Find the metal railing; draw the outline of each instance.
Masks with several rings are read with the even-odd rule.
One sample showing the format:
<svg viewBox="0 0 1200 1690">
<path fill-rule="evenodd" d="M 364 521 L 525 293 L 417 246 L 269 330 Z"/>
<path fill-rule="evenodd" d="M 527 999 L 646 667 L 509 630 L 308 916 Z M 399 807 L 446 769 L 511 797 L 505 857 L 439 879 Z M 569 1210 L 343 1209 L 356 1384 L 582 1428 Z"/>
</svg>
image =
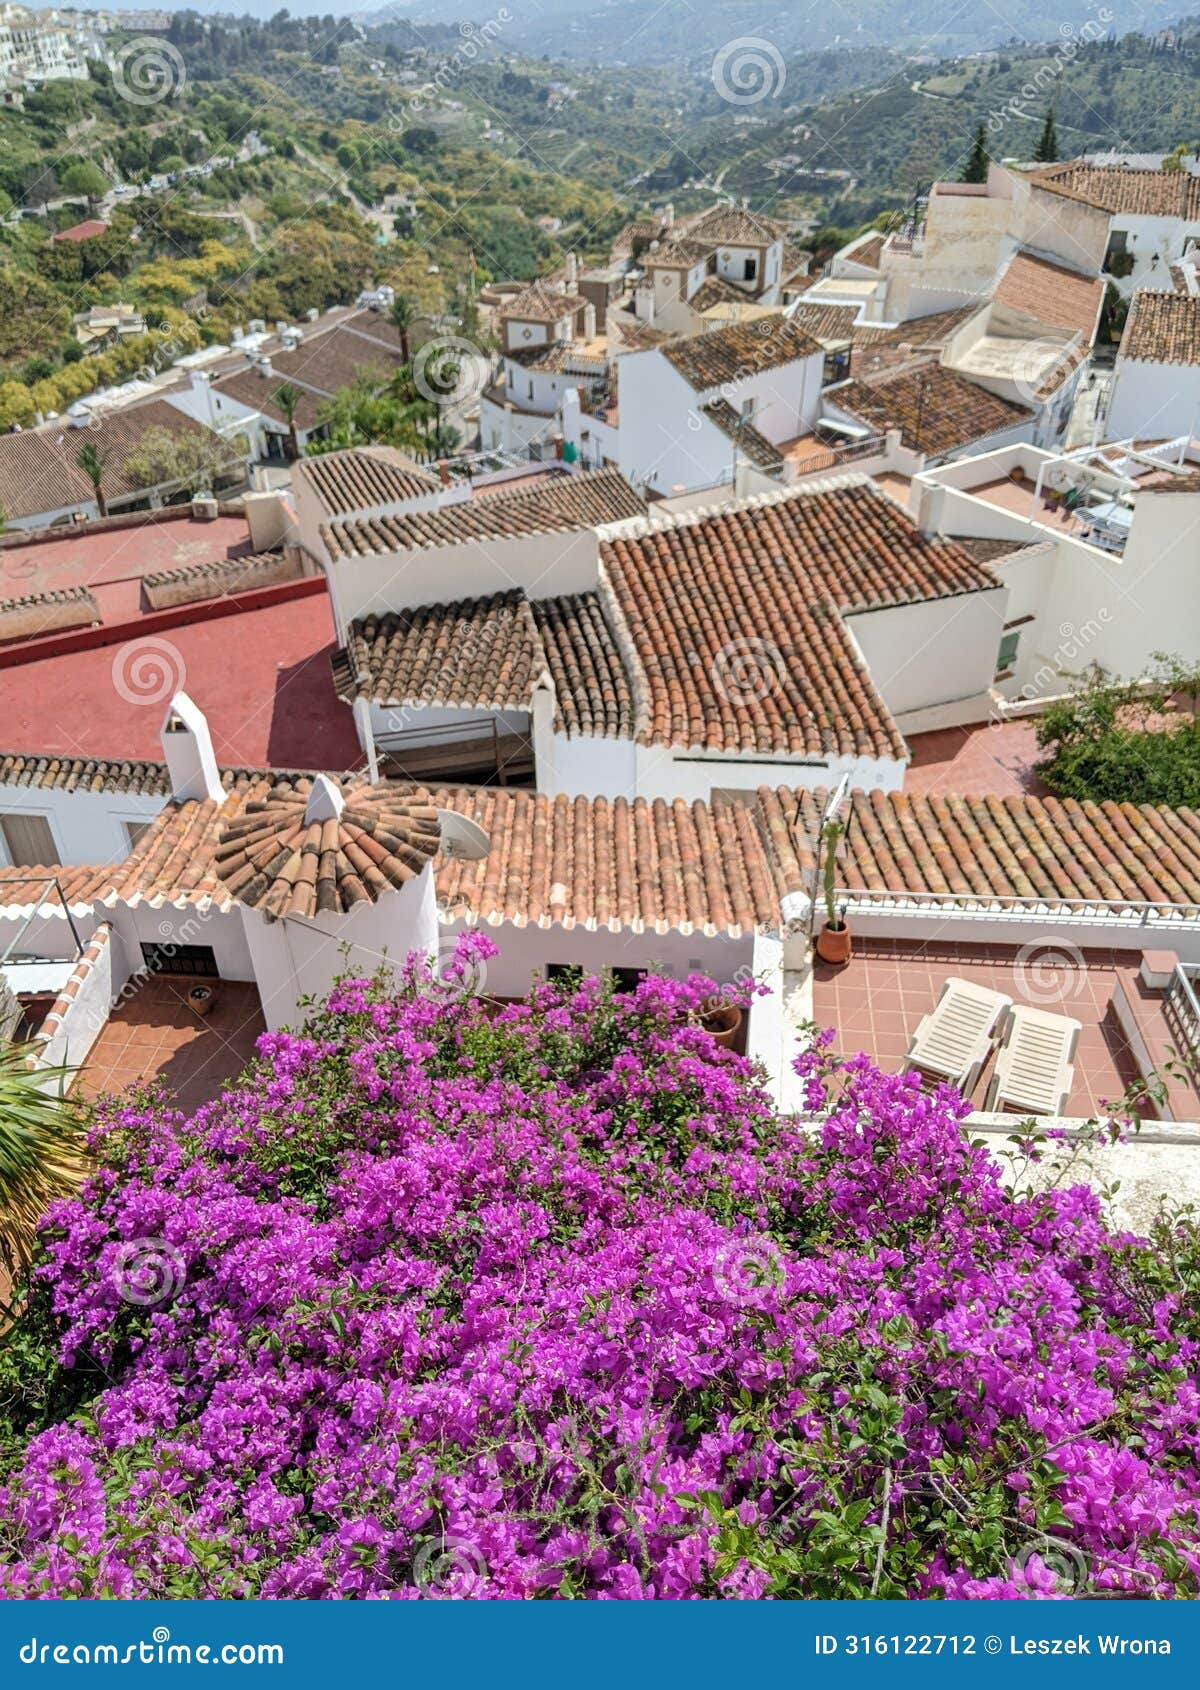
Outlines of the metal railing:
<svg viewBox="0 0 1200 1690">
<path fill-rule="evenodd" d="M 0 967 L 15 967 L 43 962 L 48 959 L 37 957 L 13 956 L 14 952 L 40 914 L 52 893 L 56 893 L 65 915 L 76 947 L 76 959 L 83 954 L 84 946 L 68 902 L 57 876 L 13 876 L 5 874 L 0 881 L 0 898 L 12 886 L 26 886 L 40 888 L 36 903 L 0 956 Z"/>
<path fill-rule="evenodd" d="M 1200 1057 L 1200 1002 L 1193 982 L 1200 979 L 1200 965 L 1177 964 L 1163 1001 L 1163 1013 L 1173 1036 L 1181 1047 L 1181 1053 Z"/>
<path fill-rule="evenodd" d="M 1194 925 L 1200 922 L 1200 905 L 1138 900 L 1111 900 L 1044 897 L 1016 897 L 958 892 L 901 892 L 879 889 L 841 889 L 836 892 L 836 902 L 852 911 L 954 913 L 982 917 L 1044 920 L 1047 916 L 1100 925 L 1134 923 L 1143 927 Z"/>
<path fill-rule="evenodd" d="M 790 468 L 798 479 L 838 469 L 857 461 L 882 454 L 886 448 L 886 438 L 882 435 L 873 435 L 861 440 L 849 442 L 843 445 L 829 445 L 821 452 L 806 455 L 803 460 L 785 458 L 780 468 L 785 473 Z"/>
</svg>

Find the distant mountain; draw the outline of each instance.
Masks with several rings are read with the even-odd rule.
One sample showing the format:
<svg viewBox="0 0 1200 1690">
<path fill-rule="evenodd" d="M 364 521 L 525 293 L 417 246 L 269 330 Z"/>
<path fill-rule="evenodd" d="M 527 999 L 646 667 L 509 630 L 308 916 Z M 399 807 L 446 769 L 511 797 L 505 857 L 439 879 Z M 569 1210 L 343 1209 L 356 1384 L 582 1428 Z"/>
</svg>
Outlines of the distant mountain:
<svg viewBox="0 0 1200 1690">
<path fill-rule="evenodd" d="M 1135 30 L 1151 34 L 1172 24 L 1179 16 L 1181 0 L 1111 0 L 1102 8 L 1090 0 L 1060 0 L 1050 17 L 1042 0 L 1007 0 L 1002 9 L 980 2 L 957 10 L 940 0 L 862 0 L 853 8 L 778 0 L 695 0 L 677 8 L 658 0 L 540 0 L 536 8 L 490 0 L 413 0 L 410 5 L 357 14 L 368 24 L 394 21 L 398 10 L 414 21 L 446 22 L 496 20 L 507 10 L 511 20 L 502 22 L 496 44 L 511 51 L 614 66 L 693 60 L 740 38 L 751 37 L 769 42 L 785 57 L 833 46 L 856 47 L 882 44 L 932 56 L 960 54 L 1024 41 L 1091 39 L 1110 30 L 1119 35 Z"/>
</svg>

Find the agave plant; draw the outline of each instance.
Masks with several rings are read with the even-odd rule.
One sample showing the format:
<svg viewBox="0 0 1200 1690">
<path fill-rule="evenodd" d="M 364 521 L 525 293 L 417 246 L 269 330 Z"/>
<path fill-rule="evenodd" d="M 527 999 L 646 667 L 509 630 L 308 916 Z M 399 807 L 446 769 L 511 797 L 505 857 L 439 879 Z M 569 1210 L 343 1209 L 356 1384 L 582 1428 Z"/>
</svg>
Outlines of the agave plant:
<svg viewBox="0 0 1200 1690">
<path fill-rule="evenodd" d="M 30 1261 L 38 1221 L 51 1201 L 75 1188 L 83 1167 L 83 1141 L 65 1088 L 73 1068 L 48 1066 L 34 1070 L 25 1066 L 31 1047 L 23 1045 L 0 1045 L 0 1275 L 12 1280 Z"/>
</svg>

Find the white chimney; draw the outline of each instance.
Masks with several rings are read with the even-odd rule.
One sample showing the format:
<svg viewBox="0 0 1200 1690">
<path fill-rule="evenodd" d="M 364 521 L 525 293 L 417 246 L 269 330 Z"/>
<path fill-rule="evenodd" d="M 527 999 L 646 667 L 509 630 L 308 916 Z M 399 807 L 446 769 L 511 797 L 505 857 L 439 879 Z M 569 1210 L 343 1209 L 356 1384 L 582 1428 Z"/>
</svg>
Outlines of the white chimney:
<svg viewBox="0 0 1200 1690">
<path fill-rule="evenodd" d="M 572 252 L 567 255 L 566 262 L 566 283 L 569 288 L 574 289 L 578 280 L 578 262 L 576 253 Z"/>
<path fill-rule="evenodd" d="M 170 778 L 172 795 L 176 801 L 211 801 L 220 805 L 225 797 L 206 716 L 185 693 L 180 690 L 172 699 L 161 733 L 162 744 Z"/>
<path fill-rule="evenodd" d="M 233 327 L 231 338 L 232 345 L 240 345 L 244 338 L 244 331 L 240 324 Z"/>
<path fill-rule="evenodd" d="M 668 230 L 674 226 L 675 218 L 675 209 L 673 203 L 668 203 L 664 208 L 662 215 L 662 223 Z"/>
<path fill-rule="evenodd" d="M 273 374 L 273 366 L 270 357 L 262 357 L 258 362 L 256 367 L 260 376 L 265 379 L 271 378 Z"/>
<path fill-rule="evenodd" d="M 595 305 L 589 301 L 586 305 L 584 312 L 584 339 L 589 342 L 595 339 L 597 331 L 597 317 Z"/>
</svg>

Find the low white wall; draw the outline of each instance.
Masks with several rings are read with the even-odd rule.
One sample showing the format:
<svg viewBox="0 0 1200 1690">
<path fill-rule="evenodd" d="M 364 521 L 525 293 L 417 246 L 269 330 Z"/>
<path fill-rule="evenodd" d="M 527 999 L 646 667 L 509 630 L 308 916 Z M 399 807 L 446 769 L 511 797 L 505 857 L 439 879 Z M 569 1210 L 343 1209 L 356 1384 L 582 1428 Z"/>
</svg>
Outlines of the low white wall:
<svg viewBox="0 0 1200 1690">
<path fill-rule="evenodd" d="M 374 903 L 359 904 L 344 916 L 268 922 L 256 911 L 245 910 L 245 934 L 266 1022 L 270 1029 L 301 1024 L 306 1012 L 301 1006 L 303 998 L 323 999 L 340 974 L 372 975 L 383 965 L 400 970 L 412 952 L 434 953 L 439 938 L 432 872 L 427 867 L 419 877 Z"/>
<path fill-rule="evenodd" d="M 533 597 L 542 598 L 594 590 L 599 580 L 598 541 L 594 529 L 509 536 L 493 535 L 483 540 L 361 557 L 341 557 L 326 567 L 342 639 L 348 623 L 372 613 L 383 614 L 420 606 L 490 595 L 499 589 L 522 588 Z"/>
<path fill-rule="evenodd" d="M 1007 590 L 1002 588 L 866 611 L 846 618 L 875 686 L 894 717 L 940 705 L 978 698 L 991 686 L 1006 614 Z"/>
<path fill-rule="evenodd" d="M 573 796 L 618 798 L 633 796 L 637 790 L 637 749 L 632 739 L 621 740 L 599 737 L 570 736 L 556 731 L 552 736 L 550 761 L 547 767 L 539 754 L 537 773 L 539 790 L 552 794 L 564 793 Z"/>
<path fill-rule="evenodd" d="M 125 975 L 123 953 L 119 938 L 108 926 L 102 926 L 94 936 L 52 1012 L 42 1025 L 49 1036 L 37 1051 L 38 1066 L 45 1067 L 64 1065 L 79 1066 L 84 1062 L 107 1022 L 116 994 L 124 983 Z"/>
<path fill-rule="evenodd" d="M 845 774 L 851 786 L 897 792 L 902 787 L 906 763 L 899 760 L 831 756 L 827 759 L 763 760 L 740 756 L 696 756 L 666 748 L 636 746 L 638 797 L 711 801 L 714 791 L 754 791 L 760 786 L 798 786 L 812 790 L 833 788 Z"/>
<path fill-rule="evenodd" d="M 256 975 L 244 928 L 242 909 L 236 905 L 226 911 L 212 905 L 206 909 L 166 905 L 157 907 L 144 902 L 131 906 L 121 903 L 101 912 L 112 922 L 124 945 L 131 975 L 136 976 L 143 967 L 142 943 L 164 946 L 202 946 L 212 948 L 220 978 L 238 981 L 254 981 Z"/>
<path fill-rule="evenodd" d="M 847 904 L 851 924 L 856 935 L 915 941 L 937 940 L 952 943 L 1053 946 L 1055 939 L 1082 951 L 1090 948 L 1128 950 L 1171 949 L 1185 962 L 1200 962 L 1200 921 L 1180 911 L 1177 919 L 1143 921 L 1139 913 L 1100 919 L 1056 911 L 974 911 L 943 906 L 924 909 L 909 904 L 888 909 L 874 902 L 856 903 L 854 893 L 839 890 L 837 902 Z"/>
<path fill-rule="evenodd" d="M 723 985 L 749 982 L 755 967 L 755 937 L 751 932 L 735 939 L 723 934 L 635 931 L 506 924 L 480 926 L 499 948 L 500 955 L 488 960 L 477 989 L 488 994 L 503 997 L 524 997 L 551 963 L 578 966 L 588 975 L 610 968 L 652 968 L 678 978 L 701 972 Z M 442 923 L 438 948 L 443 957 L 450 953 L 458 936 L 472 928 L 459 920 Z"/>
</svg>

